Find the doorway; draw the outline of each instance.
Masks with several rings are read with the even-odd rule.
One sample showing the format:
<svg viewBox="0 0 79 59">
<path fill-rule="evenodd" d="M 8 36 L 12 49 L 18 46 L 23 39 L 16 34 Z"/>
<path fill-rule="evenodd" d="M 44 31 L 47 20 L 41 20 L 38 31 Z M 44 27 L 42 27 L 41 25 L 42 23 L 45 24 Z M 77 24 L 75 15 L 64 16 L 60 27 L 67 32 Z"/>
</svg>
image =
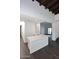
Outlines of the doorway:
<svg viewBox="0 0 79 59">
<path fill-rule="evenodd" d="M 25 41 L 25 25 L 24 21 L 20 21 L 20 38 L 24 39 L 22 40 Z"/>
</svg>

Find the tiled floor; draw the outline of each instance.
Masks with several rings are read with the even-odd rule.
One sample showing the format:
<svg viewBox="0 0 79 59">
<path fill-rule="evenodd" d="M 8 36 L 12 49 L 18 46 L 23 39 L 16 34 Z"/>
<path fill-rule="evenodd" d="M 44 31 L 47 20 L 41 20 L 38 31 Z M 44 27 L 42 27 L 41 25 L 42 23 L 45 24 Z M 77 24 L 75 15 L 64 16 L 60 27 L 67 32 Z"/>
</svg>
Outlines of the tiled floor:
<svg viewBox="0 0 79 59">
<path fill-rule="evenodd" d="M 29 53 L 29 50 L 27 46 L 27 44 L 25 44 L 22 42 L 21 41 L 24 41 L 21 39 L 20 43 L 21 42 L 20 47 L 22 48 L 20 50 L 21 50 L 21 55 L 22 55 L 20 59 L 59 59 L 59 45 L 58 42 L 53 42 L 49 45 L 37 51 L 38 51 L 30 55 Z M 23 47 L 21 47 L 22 45 Z M 23 57 L 22 57 L 23 56 Z"/>
</svg>

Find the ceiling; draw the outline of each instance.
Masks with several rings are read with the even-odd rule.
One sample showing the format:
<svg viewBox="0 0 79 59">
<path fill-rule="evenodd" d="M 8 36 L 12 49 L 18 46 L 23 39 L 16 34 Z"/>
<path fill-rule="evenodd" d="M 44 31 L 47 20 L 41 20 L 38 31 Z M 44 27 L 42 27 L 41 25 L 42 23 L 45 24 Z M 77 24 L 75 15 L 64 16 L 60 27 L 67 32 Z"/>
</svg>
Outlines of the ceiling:
<svg viewBox="0 0 79 59">
<path fill-rule="evenodd" d="M 36 0 L 37 1 L 40 3 L 40 7 L 41 5 L 45 6 L 46 10 L 48 7 L 49 11 L 52 11 L 52 13 L 57 14 L 59 14 L 59 0 Z M 33 0 L 31 0 L 33 1 L 35 1 Z"/>
<path fill-rule="evenodd" d="M 33 20 L 34 21 L 35 19 L 35 22 L 51 22 L 49 23 L 55 22 L 54 16 L 55 17 L 54 13 L 50 12 L 52 11 L 49 12 L 49 9 L 44 9 L 46 8 L 42 5 L 41 7 L 39 4 L 40 3 L 36 1 L 36 0 L 35 1 L 29 0 L 20 0 L 20 16 L 23 16 L 20 18 L 26 20 L 27 18 L 30 22 L 30 19 L 32 21 Z"/>
</svg>

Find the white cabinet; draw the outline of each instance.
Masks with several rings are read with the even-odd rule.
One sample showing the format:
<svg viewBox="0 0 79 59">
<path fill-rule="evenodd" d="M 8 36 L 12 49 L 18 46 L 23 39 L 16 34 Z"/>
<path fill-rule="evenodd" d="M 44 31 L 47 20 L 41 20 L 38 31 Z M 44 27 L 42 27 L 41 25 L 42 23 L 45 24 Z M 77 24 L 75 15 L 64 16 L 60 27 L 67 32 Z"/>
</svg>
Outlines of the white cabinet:
<svg viewBox="0 0 79 59">
<path fill-rule="evenodd" d="M 42 35 L 37 35 L 39 36 L 33 36 L 27 37 L 28 41 L 28 46 L 30 51 L 30 55 L 31 54 L 44 47 L 48 45 L 48 37 L 44 35 L 40 36 Z"/>
</svg>

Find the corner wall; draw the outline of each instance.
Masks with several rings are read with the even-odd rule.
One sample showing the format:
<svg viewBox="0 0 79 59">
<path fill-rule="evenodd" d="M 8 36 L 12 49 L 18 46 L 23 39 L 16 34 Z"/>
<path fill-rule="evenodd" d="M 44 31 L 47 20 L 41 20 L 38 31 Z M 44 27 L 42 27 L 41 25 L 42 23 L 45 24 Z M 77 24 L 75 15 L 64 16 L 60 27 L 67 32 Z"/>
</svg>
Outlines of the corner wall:
<svg viewBox="0 0 79 59">
<path fill-rule="evenodd" d="M 52 23 L 52 40 L 55 41 L 56 41 L 56 38 L 59 37 L 59 14 L 55 15 L 55 18 L 53 19 L 58 20 L 56 22 Z"/>
</svg>

